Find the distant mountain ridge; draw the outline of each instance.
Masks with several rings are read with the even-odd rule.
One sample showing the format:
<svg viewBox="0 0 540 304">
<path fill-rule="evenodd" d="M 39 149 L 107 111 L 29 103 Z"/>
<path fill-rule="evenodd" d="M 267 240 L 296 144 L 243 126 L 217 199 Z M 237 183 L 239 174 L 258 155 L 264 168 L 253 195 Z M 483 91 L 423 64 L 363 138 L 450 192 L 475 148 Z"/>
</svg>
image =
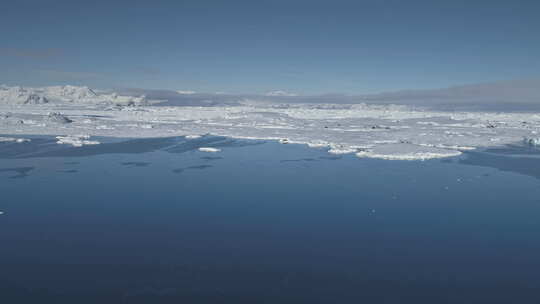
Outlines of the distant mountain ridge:
<svg viewBox="0 0 540 304">
<path fill-rule="evenodd" d="M 219 106 L 263 103 L 276 104 L 358 104 L 362 103 L 373 104 L 390 104 L 414 106 L 445 110 L 493 110 L 502 111 L 525 110 L 540 111 L 540 79 L 530 79 L 455 86 L 446 88 L 419 90 L 406 90 L 359 95 L 332 94 L 320 95 L 298 95 L 282 91 L 273 91 L 262 94 L 234 94 L 200 93 L 192 91 L 183 91 L 152 89 L 126 88 L 114 91 L 98 91 L 85 86 L 73 86 L 69 85 L 32 88 L 26 87 L 0 85 L 0 103 L 23 104 L 68 103 L 118 105 L 141 105 L 158 104 L 164 106 Z"/>
<path fill-rule="evenodd" d="M 11 87 L 3 85 L 0 88 L 0 103 L 19 104 L 36 104 L 59 103 L 92 104 L 130 105 L 147 105 L 149 102 L 144 95 L 138 96 L 133 96 L 119 95 L 116 93 L 102 92 L 98 93 L 86 86 L 70 86 L 72 85 L 41 87 L 35 88 L 16 86 Z"/>
</svg>

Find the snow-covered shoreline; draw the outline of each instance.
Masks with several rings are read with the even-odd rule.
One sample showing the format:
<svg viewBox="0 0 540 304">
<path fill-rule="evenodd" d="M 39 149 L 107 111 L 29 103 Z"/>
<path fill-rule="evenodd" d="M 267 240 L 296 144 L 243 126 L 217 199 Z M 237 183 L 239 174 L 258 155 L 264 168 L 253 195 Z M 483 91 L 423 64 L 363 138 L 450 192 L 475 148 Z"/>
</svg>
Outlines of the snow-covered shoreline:
<svg viewBox="0 0 540 304">
<path fill-rule="evenodd" d="M 489 147 L 520 142 L 537 143 L 540 136 L 540 113 L 451 112 L 423 110 L 405 106 L 356 104 L 352 105 L 332 104 L 262 104 L 252 103 L 239 106 L 222 106 L 200 107 L 194 106 L 172 107 L 144 105 L 122 106 L 96 102 L 87 103 L 71 101 L 39 104 L 25 104 L 9 102 L 0 102 L 0 133 L 11 138 L 27 134 L 60 136 L 68 138 L 80 138 L 84 133 L 84 140 L 78 141 L 82 144 L 98 143 L 90 139 L 94 136 L 134 138 L 180 136 L 195 137 L 202 134 L 209 134 L 237 138 L 279 141 L 283 143 L 307 144 L 311 147 L 326 148 L 331 153 L 353 153 L 360 157 L 388 159 L 418 160 L 459 155 L 460 151 L 483 147 Z M 65 116 L 68 120 L 58 119 Z"/>
</svg>

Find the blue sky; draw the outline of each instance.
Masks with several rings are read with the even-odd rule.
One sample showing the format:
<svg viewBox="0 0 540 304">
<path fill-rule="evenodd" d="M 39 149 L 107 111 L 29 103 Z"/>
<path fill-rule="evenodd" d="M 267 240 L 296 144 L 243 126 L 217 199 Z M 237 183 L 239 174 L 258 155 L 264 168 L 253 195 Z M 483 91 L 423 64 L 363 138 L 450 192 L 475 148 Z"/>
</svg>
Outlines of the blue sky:
<svg viewBox="0 0 540 304">
<path fill-rule="evenodd" d="M 495 0 L 460 1 L 393 1 L 389 0 L 347 1 L 280 1 L 203 1 L 22 1 L 5 1 L 0 12 L 0 83 L 28 85 L 81 84 L 102 88 L 127 87 L 191 90 L 206 92 L 259 93 L 274 90 L 284 90 L 305 94 L 338 93 L 354 94 L 373 93 L 389 90 L 434 88 L 461 84 L 511 79 L 540 77 L 540 17 L 540 1 L 503 1 Z"/>
</svg>

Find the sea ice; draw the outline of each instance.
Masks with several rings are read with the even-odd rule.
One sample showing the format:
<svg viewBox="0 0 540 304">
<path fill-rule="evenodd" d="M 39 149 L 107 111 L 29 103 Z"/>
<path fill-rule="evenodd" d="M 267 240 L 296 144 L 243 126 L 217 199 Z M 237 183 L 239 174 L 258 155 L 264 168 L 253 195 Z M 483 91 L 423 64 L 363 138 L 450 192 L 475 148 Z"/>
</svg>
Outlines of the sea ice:
<svg viewBox="0 0 540 304">
<path fill-rule="evenodd" d="M 540 112 L 480 112 L 436 111 L 409 106 L 352 104 L 275 104 L 241 100 L 235 105 L 197 106 L 158 106 L 142 97 L 124 96 L 109 92 L 99 92 L 85 87 L 63 86 L 59 87 L 31 88 L 0 86 L 0 133 L 13 138 L 17 135 L 59 135 L 58 143 L 76 146 L 99 143 L 86 136 L 98 136 L 138 138 L 173 136 L 184 136 L 188 139 L 196 139 L 199 133 L 247 139 L 275 140 L 285 144 L 306 144 L 312 147 L 327 147 L 332 154 L 356 153 L 356 156 L 389 159 L 427 159 L 459 155 L 464 150 L 523 142 L 532 145 L 540 145 Z M 30 104 L 24 102 L 29 94 L 35 94 L 47 99 L 47 103 Z M 132 102 L 138 107 L 124 107 Z M 82 137 L 78 134 L 89 134 Z"/>
<path fill-rule="evenodd" d="M 64 115 L 60 113 L 54 112 L 50 112 L 52 113 L 48 113 L 47 118 L 48 121 L 53 122 L 64 124 L 73 122 L 73 121 Z"/>
<path fill-rule="evenodd" d="M 87 140 L 91 137 L 88 135 L 80 135 L 76 136 L 58 136 L 56 137 L 57 141 L 57 144 L 64 144 L 71 145 L 75 147 L 81 147 L 85 145 L 94 145 L 99 144 L 101 143 L 97 141 L 93 141 Z"/>
<path fill-rule="evenodd" d="M 525 137 L 524 140 L 525 143 L 532 146 L 539 146 L 540 144 L 540 138 L 536 137 L 537 138 L 529 138 Z"/>
<path fill-rule="evenodd" d="M 4 137 L 0 137 L 0 142 L 13 142 L 20 143 L 32 141 L 30 139 L 22 138 Z"/>
<path fill-rule="evenodd" d="M 401 143 L 397 144 L 390 144 L 380 145 L 373 148 L 355 153 L 359 157 L 364 157 L 377 158 L 389 160 L 423 160 L 435 158 L 441 158 L 460 155 L 462 153 L 456 150 L 444 149 L 433 147 L 427 147 L 424 149 L 419 150 L 416 145 L 405 143 Z"/>
</svg>

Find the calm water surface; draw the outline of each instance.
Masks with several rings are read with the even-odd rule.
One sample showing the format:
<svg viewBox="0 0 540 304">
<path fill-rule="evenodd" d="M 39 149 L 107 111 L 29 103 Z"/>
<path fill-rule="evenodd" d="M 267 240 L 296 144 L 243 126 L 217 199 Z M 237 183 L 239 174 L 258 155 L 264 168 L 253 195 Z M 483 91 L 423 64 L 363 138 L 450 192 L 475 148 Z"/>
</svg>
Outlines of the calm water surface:
<svg viewBox="0 0 540 304">
<path fill-rule="evenodd" d="M 515 147 L 471 153 L 456 159 L 410 162 L 359 159 L 352 156 L 337 157 L 305 146 L 243 141 L 214 137 L 196 139 L 172 138 L 119 141 L 105 138 L 102 145 L 75 148 L 57 144 L 49 137 L 36 137 L 29 144 L 0 143 L 0 281 L 0 296 L 9 303 L 434 303 L 540 303 L 540 159 L 537 152 L 529 148 Z M 218 153 L 199 152 L 198 147 L 216 147 L 223 150 Z"/>
</svg>

